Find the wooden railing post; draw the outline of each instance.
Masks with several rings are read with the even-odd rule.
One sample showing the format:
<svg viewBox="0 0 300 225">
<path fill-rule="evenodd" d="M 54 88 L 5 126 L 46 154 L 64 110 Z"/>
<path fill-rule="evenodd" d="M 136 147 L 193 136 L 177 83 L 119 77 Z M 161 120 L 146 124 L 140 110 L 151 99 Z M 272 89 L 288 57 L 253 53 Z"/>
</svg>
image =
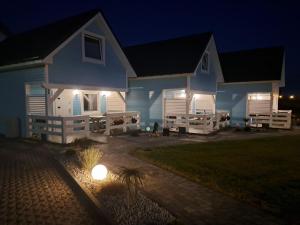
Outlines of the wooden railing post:
<svg viewBox="0 0 300 225">
<path fill-rule="evenodd" d="M 66 131 L 67 133 L 66 126 L 66 122 L 64 117 L 61 117 L 61 132 L 62 144 L 66 144 L 67 140 L 66 139 Z"/>
</svg>

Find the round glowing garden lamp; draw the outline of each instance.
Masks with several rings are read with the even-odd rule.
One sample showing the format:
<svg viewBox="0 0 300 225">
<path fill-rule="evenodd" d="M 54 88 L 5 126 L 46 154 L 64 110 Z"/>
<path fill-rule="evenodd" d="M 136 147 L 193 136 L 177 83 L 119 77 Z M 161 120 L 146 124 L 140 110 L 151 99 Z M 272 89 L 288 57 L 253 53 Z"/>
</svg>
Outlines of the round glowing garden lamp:
<svg viewBox="0 0 300 225">
<path fill-rule="evenodd" d="M 92 170 L 91 174 L 93 179 L 98 180 L 104 180 L 107 176 L 108 172 L 107 168 L 103 165 L 101 164 L 99 164 L 95 166 Z"/>
</svg>

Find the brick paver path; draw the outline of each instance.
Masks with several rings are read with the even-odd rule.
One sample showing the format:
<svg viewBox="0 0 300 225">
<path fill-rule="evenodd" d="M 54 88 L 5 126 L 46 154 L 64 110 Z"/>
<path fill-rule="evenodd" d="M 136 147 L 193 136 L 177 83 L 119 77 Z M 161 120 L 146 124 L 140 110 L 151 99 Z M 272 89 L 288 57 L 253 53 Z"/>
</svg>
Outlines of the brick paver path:
<svg viewBox="0 0 300 225">
<path fill-rule="evenodd" d="M 70 225 L 83 224 L 87 225 L 92 224 L 102 224 L 97 222 L 97 217 L 87 205 L 80 200 L 79 196 L 75 193 L 70 185 L 68 185 L 57 167 L 46 155 L 37 152 L 25 145 L 20 143 L 9 143 L 4 146 L 0 144 L 0 225 L 32 224 L 36 225 L 49 224 L 55 224 Z"/>
<path fill-rule="evenodd" d="M 235 200 L 218 192 L 213 191 L 193 182 L 150 164 L 130 156 L 127 152 L 131 149 L 158 145 L 162 145 L 162 139 L 167 145 L 172 143 L 167 141 L 163 138 L 148 138 L 140 142 L 141 137 L 134 138 L 132 137 L 116 137 L 108 139 L 108 144 L 100 146 L 104 151 L 103 163 L 111 169 L 116 171 L 120 167 L 124 166 L 133 167 L 141 167 L 146 175 L 144 189 L 147 195 L 169 210 L 183 222 L 188 225 L 200 225 L 204 224 L 217 225 L 278 225 L 283 224 L 279 219 L 275 218 L 267 213 L 260 210 L 249 205 Z M 170 137 L 169 141 L 176 141 Z"/>
</svg>

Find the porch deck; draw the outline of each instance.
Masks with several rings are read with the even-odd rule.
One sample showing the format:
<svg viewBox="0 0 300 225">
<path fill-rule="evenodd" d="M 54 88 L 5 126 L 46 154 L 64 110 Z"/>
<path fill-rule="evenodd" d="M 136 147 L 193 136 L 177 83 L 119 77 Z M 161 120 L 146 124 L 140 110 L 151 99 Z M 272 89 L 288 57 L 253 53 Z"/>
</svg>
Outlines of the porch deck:
<svg viewBox="0 0 300 225">
<path fill-rule="evenodd" d="M 229 112 L 221 112 L 221 111 L 214 114 L 184 114 L 168 113 L 165 118 L 165 127 L 169 128 L 172 131 L 179 132 L 179 128 L 184 127 L 187 133 L 202 134 L 209 134 L 220 129 L 224 127 L 229 126 L 230 122 Z"/>
<path fill-rule="evenodd" d="M 114 130 L 119 130 L 122 132 L 126 132 L 131 129 L 140 129 L 140 116 L 139 112 L 123 112 L 121 113 L 108 113 L 104 116 L 99 116 L 99 120 L 94 116 L 71 116 L 67 117 L 61 116 L 52 116 L 30 115 L 27 116 L 27 137 L 35 137 L 48 140 L 52 142 L 56 142 L 65 144 L 70 143 L 77 138 L 89 137 L 91 132 L 99 132 L 105 135 L 111 135 Z"/>
<path fill-rule="evenodd" d="M 285 129 L 291 129 L 292 121 L 292 110 L 279 110 L 269 113 L 262 113 L 250 114 L 249 116 L 250 122 L 250 126 L 254 127 L 258 127 L 267 126 L 270 128 Z"/>
</svg>

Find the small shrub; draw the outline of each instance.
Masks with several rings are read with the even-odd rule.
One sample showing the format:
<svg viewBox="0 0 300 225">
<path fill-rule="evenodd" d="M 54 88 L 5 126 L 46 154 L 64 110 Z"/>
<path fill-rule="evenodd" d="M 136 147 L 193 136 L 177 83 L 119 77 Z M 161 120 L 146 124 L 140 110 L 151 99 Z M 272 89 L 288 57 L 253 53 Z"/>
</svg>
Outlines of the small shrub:
<svg viewBox="0 0 300 225">
<path fill-rule="evenodd" d="M 88 171 L 91 171 L 94 166 L 100 161 L 103 155 L 103 154 L 100 150 L 93 147 L 91 147 L 79 153 L 79 159 L 82 166 L 82 168 L 83 168 Z"/>
<path fill-rule="evenodd" d="M 138 190 L 138 188 L 143 186 L 143 183 L 144 175 L 140 170 L 139 168 L 131 168 L 123 167 L 120 169 L 119 176 L 119 181 L 124 184 L 126 185 L 127 191 L 127 200 L 128 208 L 130 204 L 130 200 L 135 200 L 137 196 Z"/>
</svg>

